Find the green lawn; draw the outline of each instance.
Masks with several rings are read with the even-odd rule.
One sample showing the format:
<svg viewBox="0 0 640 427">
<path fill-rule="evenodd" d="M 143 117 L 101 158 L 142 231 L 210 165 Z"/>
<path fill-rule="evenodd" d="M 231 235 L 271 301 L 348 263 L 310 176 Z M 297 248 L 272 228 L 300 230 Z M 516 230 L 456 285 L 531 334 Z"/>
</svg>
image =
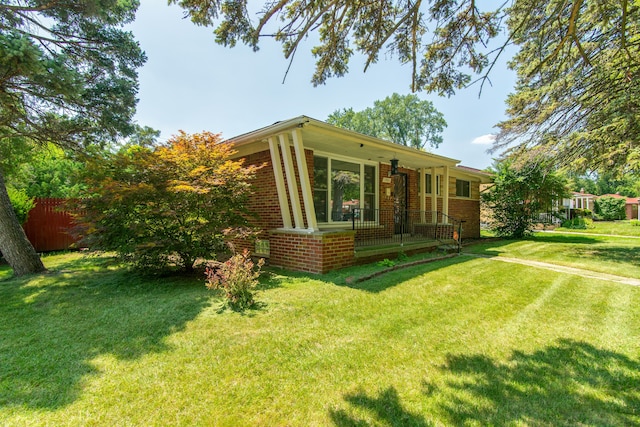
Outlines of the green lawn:
<svg viewBox="0 0 640 427">
<path fill-rule="evenodd" d="M 539 232 L 523 240 L 504 240 L 490 241 L 466 247 L 464 252 L 495 256 L 502 256 L 547 262 L 633 278 L 640 278 L 640 239 L 625 237 L 613 237 Z"/>
<path fill-rule="evenodd" d="M 278 272 L 265 276 L 258 299 L 262 308 L 243 314 L 220 310 L 221 300 L 196 279 L 144 278 L 130 273 L 106 257 L 85 258 L 75 253 L 44 258 L 53 273 L 16 280 L 0 269 L 0 425 L 20 426 L 239 425 L 338 426 L 527 425 L 640 425 L 640 288 L 464 256 L 396 271 L 356 285 L 347 280 L 380 267 L 355 268 L 321 277 Z"/>
<path fill-rule="evenodd" d="M 584 233 L 606 234 L 626 236 L 635 236 L 640 237 L 640 225 L 636 225 L 628 220 L 623 221 L 594 221 L 591 227 L 587 229 L 573 229 L 557 228 L 556 231 L 564 231 Z"/>
</svg>

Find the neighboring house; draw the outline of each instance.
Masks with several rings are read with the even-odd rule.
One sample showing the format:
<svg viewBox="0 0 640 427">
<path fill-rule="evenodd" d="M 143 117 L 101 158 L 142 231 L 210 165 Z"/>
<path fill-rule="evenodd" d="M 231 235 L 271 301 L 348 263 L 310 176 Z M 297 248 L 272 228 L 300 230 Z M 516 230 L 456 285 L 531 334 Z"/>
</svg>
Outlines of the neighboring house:
<svg viewBox="0 0 640 427">
<path fill-rule="evenodd" d="M 627 219 L 636 219 L 640 220 L 640 198 L 629 198 L 628 196 L 626 206 L 626 215 Z"/>
<path fill-rule="evenodd" d="M 250 208 L 258 216 L 254 222 L 262 231 L 254 249 L 257 254 L 269 257 L 270 264 L 294 270 L 322 273 L 376 258 L 392 257 L 400 251 L 412 252 L 428 249 L 456 238 L 477 238 L 480 234 L 479 184 L 490 182 L 490 176 L 478 170 L 458 166 L 459 161 L 407 147 L 339 128 L 305 116 L 299 116 L 227 140 L 237 151 L 234 158 L 244 158 L 247 164 L 262 165 L 253 184 L 255 193 Z"/>
<path fill-rule="evenodd" d="M 594 206 L 594 201 L 598 196 L 587 193 L 586 194 L 583 188 L 580 192 L 572 192 L 571 198 L 567 198 L 563 199 L 563 206 L 565 210 L 569 212 L 575 209 L 587 209 L 593 212 Z"/>
<path fill-rule="evenodd" d="M 639 198 L 626 197 L 619 194 L 606 194 L 598 197 L 611 197 L 619 199 L 625 199 L 626 201 L 625 211 L 626 219 L 630 220 L 631 219 L 640 219 L 639 204 L 640 206 Z"/>
</svg>

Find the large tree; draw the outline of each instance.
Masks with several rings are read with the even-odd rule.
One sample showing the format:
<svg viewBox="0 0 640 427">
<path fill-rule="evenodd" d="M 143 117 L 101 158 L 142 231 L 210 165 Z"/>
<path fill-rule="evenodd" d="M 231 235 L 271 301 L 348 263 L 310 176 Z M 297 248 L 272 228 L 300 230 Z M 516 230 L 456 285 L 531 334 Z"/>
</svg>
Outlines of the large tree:
<svg viewBox="0 0 640 427">
<path fill-rule="evenodd" d="M 119 138 L 132 131 L 131 119 L 135 111 L 137 87 L 137 70 L 144 62 L 145 58 L 132 34 L 123 30 L 122 25 L 131 21 L 138 6 L 137 0 L 57 0 L 0 0 L 0 153 L 20 152 L 15 147 L 26 142 L 44 144 L 49 142 L 71 149 L 82 149 L 89 145 Z M 16 275 L 43 271 L 44 266 L 26 238 L 11 208 L 5 187 L 3 162 L 0 166 L 0 249 Z"/>
<path fill-rule="evenodd" d="M 431 101 L 421 100 L 415 95 L 400 95 L 396 93 L 382 100 L 375 101 L 373 106 L 357 112 L 350 108 L 335 111 L 328 117 L 327 122 L 337 126 L 356 131 L 364 134 L 389 140 L 402 145 L 409 146 L 419 149 L 424 149 L 426 145 L 437 148 L 442 141 L 441 133 L 447 125 L 442 114 L 436 110 Z"/>
<path fill-rule="evenodd" d="M 514 0 L 507 2 L 478 2 L 474 0 L 392 1 L 305 1 L 283 0 L 265 2 L 261 10 L 250 10 L 247 0 L 168 0 L 182 6 L 195 24 L 215 27 L 216 40 L 223 45 L 234 46 L 239 40 L 257 49 L 261 37 L 273 38 L 282 43 L 285 57 L 293 58 L 302 41 L 312 34 L 320 43 L 311 49 L 318 62 L 311 82 L 322 85 L 329 77 L 347 74 L 349 58 L 357 51 L 366 57 L 366 68 L 376 62 L 382 52 L 412 67 L 411 88 L 449 95 L 473 82 L 475 76 L 484 83 L 500 54 L 510 45 L 518 45 L 519 51 L 512 65 L 520 77 L 516 93 L 509 101 L 510 120 L 503 123 L 497 149 L 510 149 L 513 155 L 544 153 L 554 156 L 559 163 L 584 169 L 637 167 L 640 162 L 638 117 L 640 42 L 640 0 Z"/>
<path fill-rule="evenodd" d="M 640 171 L 640 36 L 640 7 L 625 1 L 567 1 L 554 0 L 543 2 L 518 2 L 510 9 L 509 24 L 513 39 L 521 48 L 510 64 L 519 73 L 516 91 L 507 99 L 509 119 L 499 125 L 501 129 L 496 149 L 507 148 L 510 154 L 535 160 L 541 155 L 546 158 L 552 155 L 557 165 L 569 165 L 575 171 L 593 170 L 625 172 Z M 567 21 L 571 24 L 568 33 L 566 27 Z M 566 15 L 567 19 L 556 19 Z"/>
</svg>

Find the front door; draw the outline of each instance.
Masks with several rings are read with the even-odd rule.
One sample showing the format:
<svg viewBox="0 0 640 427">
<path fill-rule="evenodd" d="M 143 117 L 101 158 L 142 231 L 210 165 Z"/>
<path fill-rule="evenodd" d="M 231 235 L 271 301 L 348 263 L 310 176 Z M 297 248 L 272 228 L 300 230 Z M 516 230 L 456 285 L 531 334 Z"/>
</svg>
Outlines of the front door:
<svg viewBox="0 0 640 427">
<path fill-rule="evenodd" d="M 394 228 L 395 234 L 400 234 L 404 233 L 407 227 L 407 199 L 408 201 L 407 193 L 408 189 L 407 182 L 407 174 L 403 173 L 393 175 L 394 203 Z"/>
</svg>

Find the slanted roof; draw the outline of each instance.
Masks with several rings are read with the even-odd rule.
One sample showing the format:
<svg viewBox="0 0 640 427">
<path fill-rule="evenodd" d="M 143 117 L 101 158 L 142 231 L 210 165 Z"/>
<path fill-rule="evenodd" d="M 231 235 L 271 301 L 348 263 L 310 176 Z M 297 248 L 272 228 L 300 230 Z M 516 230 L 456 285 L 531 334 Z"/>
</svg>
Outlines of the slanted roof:
<svg viewBox="0 0 640 427">
<path fill-rule="evenodd" d="M 583 191 L 577 192 L 578 191 L 573 191 L 572 194 L 575 197 L 583 197 L 594 198 L 599 196 L 597 196 L 589 193 L 581 192 Z"/>
<path fill-rule="evenodd" d="M 640 204 L 639 199 L 640 198 L 634 198 L 623 196 L 619 194 L 606 194 L 598 197 L 612 197 L 618 199 L 625 199 L 627 205 L 629 205 Z"/>
<path fill-rule="evenodd" d="M 415 169 L 423 168 L 448 166 L 467 176 L 471 177 L 482 182 L 491 182 L 491 176 L 476 169 L 456 166 L 461 162 L 455 159 L 419 150 L 331 125 L 304 115 L 282 121 L 231 138 L 223 142 L 233 144 L 238 152 L 239 157 L 268 149 L 268 139 L 285 132 L 300 128 L 304 147 L 320 153 L 335 154 L 358 159 L 388 164 L 391 159 L 398 159 L 400 167 Z"/>
</svg>

